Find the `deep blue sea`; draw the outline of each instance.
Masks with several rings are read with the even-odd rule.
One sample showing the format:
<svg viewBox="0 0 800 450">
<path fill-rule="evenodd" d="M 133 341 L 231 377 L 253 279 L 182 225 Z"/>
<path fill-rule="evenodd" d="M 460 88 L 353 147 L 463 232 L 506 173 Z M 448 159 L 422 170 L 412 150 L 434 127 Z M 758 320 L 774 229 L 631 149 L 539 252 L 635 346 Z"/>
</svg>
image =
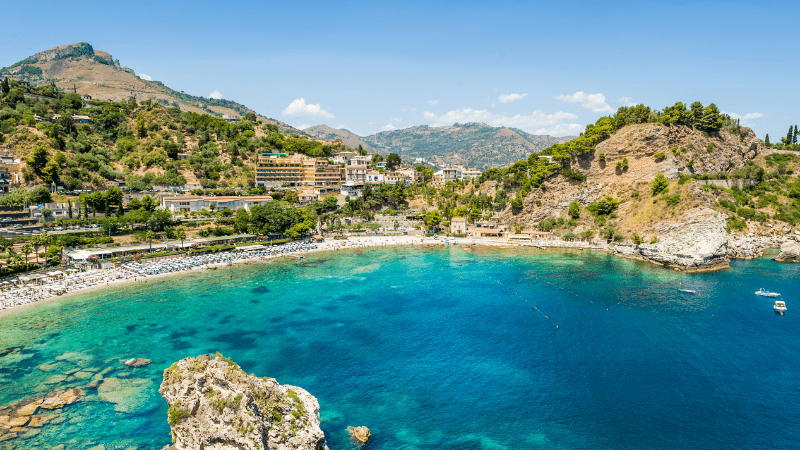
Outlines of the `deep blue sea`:
<svg viewBox="0 0 800 450">
<path fill-rule="evenodd" d="M 329 253 L 170 277 L 48 302 L 0 318 L 0 405 L 87 383 L 86 377 L 104 370 L 103 378 L 117 378 L 119 388 L 110 402 L 89 389 L 84 400 L 63 409 L 56 423 L 46 424 L 36 436 L 12 441 L 19 450 L 66 444 L 66 450 L 104 444 L 105 448 L 158 449 L 170 442 L 166 403 L 157 392 L 163 370 L 179 358 L 218 351 L 238 362 L 245 371 L 302 387 L 320 400 L 322 425 L 332 450 L 351 448 L 345 429 L 348 425 L 367 425 L 374 435 L 364 449 L 800 449 L 800 280 L 797 267 L 768 260 L 734 261 L 727 271 L 690 275 L 596 252 L 447 247 L 430 249 L 400 247 Z M 783 317 L 772 312 L 773 300 L 753 295 L 758 287 L 781 292 L 790 311 Z M 152 358 L 152 365 L 132 370 L 119 362 L 132 357 Z M 677 293 L 678 283 L 698 291 L 696 295 Z"/>
</svg>

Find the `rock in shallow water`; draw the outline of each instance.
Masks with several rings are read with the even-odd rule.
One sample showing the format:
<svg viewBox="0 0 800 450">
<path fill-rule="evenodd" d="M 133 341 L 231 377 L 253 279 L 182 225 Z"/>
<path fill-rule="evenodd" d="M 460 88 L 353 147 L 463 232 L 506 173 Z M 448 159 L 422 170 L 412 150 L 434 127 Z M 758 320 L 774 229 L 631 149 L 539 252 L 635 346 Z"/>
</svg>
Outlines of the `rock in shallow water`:
<svg viewBox="0 0 800 450">
<path fill-rule="evenodd" d="M 347 431 L 352 439 L 360 443 L 366 443 L 371 435 L 370 430 L 365 426 L 359 426 L 357 427 L 347 427 Z"/>
<path fill-rule="evenodd" d="M 128 413 L 133 413 L 137 412 L 146 406 L 148 402 L 148 390 L 153 383 L 150 379 L 140 379 L 134 378 L 130 379 L 112 378 L 105 378 L 102 383 L 97 388 L 99 397 L 108 402 L 114 403 L 116 411 Z"/>
<path fill-rule="evenodd" d="M 140 358 L 133 358 L 126 361 L 125 362 L 126 365 L 132 367 L 142 367 L 150 364 L 152 361 L 148 359 Z"/>
<path fill-rule="evenodd" d="M 164 371 L 163 380 L 159 391 L 169 404 L 168 420 L 170 424 L 175 448 L 184 450 L 215 449 L 260 450 L 271 449 L 294 450 L 328 450 L 320 425 L 317 399 L 301 388 L 278 384 L 276 380 L 248 375 L 231 360 L 219 355 L 213 359 L 203 360 L 192 358 L 183 359 Z"/>
</svg>

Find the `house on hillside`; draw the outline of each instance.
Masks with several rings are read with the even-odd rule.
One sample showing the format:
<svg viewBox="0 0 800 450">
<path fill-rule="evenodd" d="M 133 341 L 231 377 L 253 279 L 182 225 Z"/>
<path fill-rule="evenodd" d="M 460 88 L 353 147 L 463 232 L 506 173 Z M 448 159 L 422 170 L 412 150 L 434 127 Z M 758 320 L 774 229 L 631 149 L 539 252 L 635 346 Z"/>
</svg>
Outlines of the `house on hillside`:
<svg viewBox="0 0 800 450">
<path fill-rule="evenodd" d="M 463 217 L 454 217 L 450 223 L 450 232 L 453 234 L 458 234 L 467 235 L 467 219 Z"/>
</svg>

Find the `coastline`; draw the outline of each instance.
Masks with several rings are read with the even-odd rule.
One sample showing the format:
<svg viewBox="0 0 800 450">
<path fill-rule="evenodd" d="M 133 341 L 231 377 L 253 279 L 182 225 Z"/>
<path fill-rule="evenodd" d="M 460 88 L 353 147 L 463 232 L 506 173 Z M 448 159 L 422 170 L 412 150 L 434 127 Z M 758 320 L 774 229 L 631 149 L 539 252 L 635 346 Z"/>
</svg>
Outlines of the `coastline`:
<svg viewBox="0 0 800 450">
<path fill-rule="evenodd" d="M 363 237 L 351 237 L 342 240 L 326 239 L 315 248 L 305 250 L 301 253 L 286 253 L 248 258 L 199 266 L 186 270 L 156 274 L 133 278 L 121 278 L 102 284 L 87 287 L 20 305 L 0 310 L 0 319 L 33 306 L 57 300 L 67 300 L 75 296 L 106 288 L 118 287 L 129 284 L 144 283 L 166 277 L 196 273 L 203 270 L 212 270 L 222 267 L 244 264 L 252 264 L 258 261 L 267 261 L 275 259 L 300 256 L 304 254 L 377 247 L 457 245 L 482 246 L 500 248 L 535 248 L 541 250 L 559 249 L 598 250 L 617 257 L 645 262 L 666 268 L 689 273 L 705 273 L 718 271 L 730 268 L 729 264 L 720 265 L 715 267 L 693 270 L 688 270 L 678 265 L 665 265 L 652 260 L 615 251 L 607 246 L 592 246 L 582 242 L 546 241 L 519 242 L 482 238 L 448 238 L 436 239 L 428 237 L 408 236 L 365 236 Z M 754 259 L 760 256 L 740 259 Z"/>
</svg>

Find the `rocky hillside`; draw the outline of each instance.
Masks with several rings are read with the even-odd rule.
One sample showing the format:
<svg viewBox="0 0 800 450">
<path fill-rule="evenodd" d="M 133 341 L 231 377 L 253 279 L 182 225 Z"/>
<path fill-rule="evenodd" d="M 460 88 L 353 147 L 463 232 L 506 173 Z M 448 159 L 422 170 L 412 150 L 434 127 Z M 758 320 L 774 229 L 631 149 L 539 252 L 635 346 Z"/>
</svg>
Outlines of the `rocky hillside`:
<svg viewBox="0 0 800 450">
<path fill-rule="evenodd" d="M 202 355 L 196 358 L 183 359 L 164 371 L 163 380 L 159 391 L 169 404 L 168 415 L 174 448 L 182 450 L 223 449 L 258 450 L 274 449 L 295 450 L 327 450 L 324 434 L 320 428 L 318 400 L 302 388 L 280 384 L 274 379 L 247 374 L 234 362 L 218 354 L 214 356 Z"/>
<path fill-rule="evenodd" d="M 361 137 L 345 129 L 337 129 L 324 125 L 319 125 L 304 129 L 303 132 L 309 136 L 326 141 L 334 141 L 339 140 L 345 144 L 348 148 L 357 148 L 360 146 L 369 152 L 373 151 L 369 144 Z"/>
<path fill-rule="evenodd" d="M 766 247 L 779 245 L 790 235 L 800 216 L 793 192 L 799 181 L 791 175 L 800 168 L 795 155 L 775 155 L 747 128 L 725 127 L 709 134 L 683 125 L 667 126 L 656 122 L 625 126 L 595 147 L 594 151 L 563 161 L 561 175 L 549 177 L 541 188 L 534 188 L 523 199 L 521 208 L 507 208 L 502 215 L 507 224 L 532 230 L 551 230 L 560 235 L 577 236 L 599 236 L 609 239 L 616 253 L 690 270 L 708 270 L 727 266 L 730 257 L 755 257 Z M 664 177 L 663 185 L 656 189 L 653 182 L 661 173 Z M 782 239 L 764 239 L 757 236 L 772 236 L 775 232 L 786 237 Z M 570 215 L 570 205 L 574 202 L 578 205 L 573 211 L 579 216 Z"/>
<path fill-rule="evenodd" d="M 139 78 L 132 68 L 123 66 L 107 52 L 95 50 L 89 43 L 81 42 L 76 44 L 57 46 L 31 56 L 8 67 L 0 69 L 0 76 L 27 82 L 37 86 L 53 83 L 60 89 L 67 91 L 74 91 L 82 95 L 88 95 L 97 100 L 118 101 L 134 98 L 139 102 L 150 98 L 165 106 L 176 107 L 182 110 L 209 114 L 217 116 L 242 117 L 246 114 L 253 111 L 245 106 L 229 100 L 208 98 L 190 95 L 172 89 L 157 81 L 150 81 Z M 283 132 L 303 134 L 302 132 L 280 121 L 258 116 L 265 123 L 274 124 Z"/>
<path fill-rule="evenodd" d="M 324 125 L 305 129 L 304 133 L 317 138 L 327 140 L 341 139 L 349 147 L 356 147 L 360 144 L 366 149 L 385 154 L 398 153 L 405 161 L 421 157 L 436 165 L 458 164 L 483 170 L 494 167 L 506 166 L 526 157 L 533 152 L 537 152 L 553 144 L 569 141 L 571 137 L 558 138 L 545 135 L 532 135 L 518 129 L 503 127 L 492 127 L 482 123 L 468 123 L 441 127 L 419 126 L 383 132 L 362 138 L 346 130 L 337 130 Z"/>
</svg>

